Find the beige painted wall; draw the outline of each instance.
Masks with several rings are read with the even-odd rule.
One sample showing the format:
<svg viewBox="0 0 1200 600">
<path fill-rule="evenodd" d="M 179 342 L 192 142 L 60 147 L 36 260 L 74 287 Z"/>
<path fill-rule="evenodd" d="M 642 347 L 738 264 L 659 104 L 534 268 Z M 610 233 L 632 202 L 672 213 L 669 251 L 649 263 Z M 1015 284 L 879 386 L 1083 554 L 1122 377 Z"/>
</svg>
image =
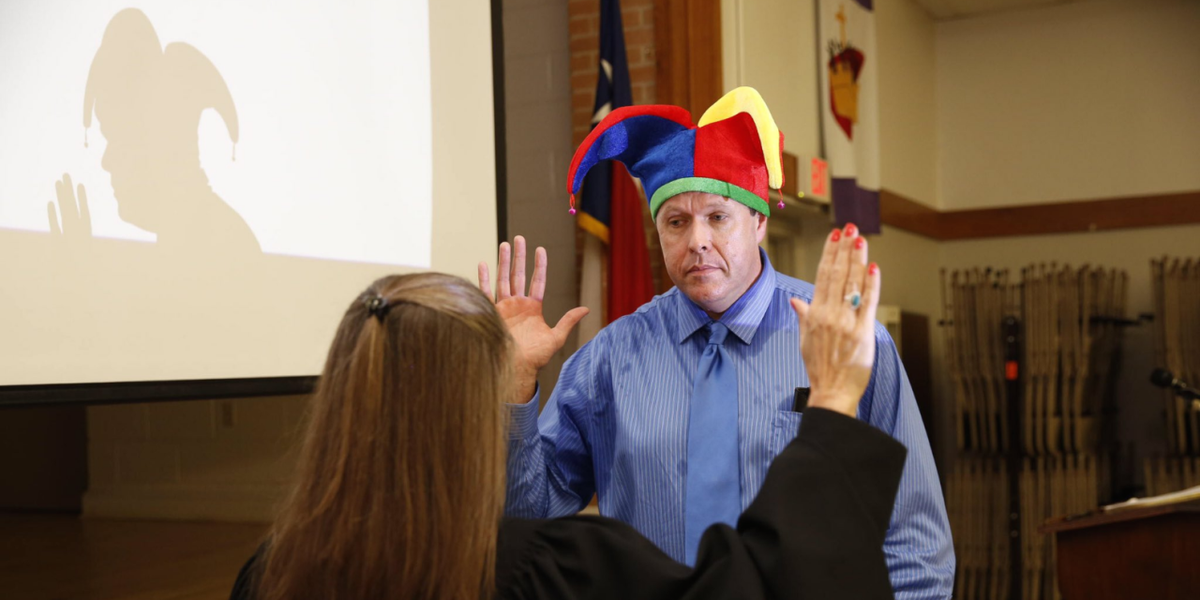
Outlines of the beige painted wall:
<svg viewBox="0 0 1200 600">
<path fill-rule="evenodd" d="M 935 24 L 929 15 L 911 0 L 892 0 L 876 3 L 878 70 L 880 102 L 880 175 L 882 187 L 929 206 L 939 206 L 936 190 L 937 181 L 936 124 L 936 77 Z"/>
<path fill-rule="evenodd" d="M 721 0 L 724 89 L 728 90 L 744 85 L 757 88 L 771 108 L 772 114 L 785 136 L 785 149 L 802 157 L 820 156 L 818 65 L 815 12 L 817 4 L 812 0 Z M 935 61 L 934 22 L 913 0 L 892 0 L 876 4 L 878 57 L 880 68 L 880 101 L 881 185 L 935 206 L 936 167 L 935 138 Z"/>
<path fill-rule="evenodd" d="M 941 206 L 955 209 L 1113 197 L 1200 189 L 1200 32 L 1200 3 L 1190 0 L 1096 0 L 941 23 L 937 25 L 937 123 Z"/>
<path fill-rule="evenodd" d="M 934 51 L 934 21 L 923 9 L 910 0 L 876 2 L 877 46 L 879 56 L 881 187 L 897 192 L 926 205 L 937 206 L 936 188 L 937 172 L 935 145 L 935 93 L 936 58 Z M 908 311 L 925 314 L 934 322 L 938 318 L 940 303 L 937 286 L 938 244 L 932 240 L 890 227 L 885 227 L 882 235 L 871 239 L 871 255 L 885 274 L 881 299 L 884 303 L 897 305 Z"/>
<path fill-rule="evenodd" d="M 785 149 L 802 157 L 816 156 L 819 152 L 819 136 L 815 28 L 815 3 L 811 0 L 721 0 L 723 73 L 725 91 L 741 86 L 751 86 L 759 91 L 770 108 L 773 116 L 785 137 Z"/>
</svg>

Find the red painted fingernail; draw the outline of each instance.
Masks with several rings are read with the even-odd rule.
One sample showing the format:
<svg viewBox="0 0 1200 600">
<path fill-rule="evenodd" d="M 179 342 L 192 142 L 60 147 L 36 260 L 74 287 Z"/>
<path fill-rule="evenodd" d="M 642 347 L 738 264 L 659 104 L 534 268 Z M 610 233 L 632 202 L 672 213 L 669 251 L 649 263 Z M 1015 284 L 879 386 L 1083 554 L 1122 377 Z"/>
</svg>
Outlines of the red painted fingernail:
<svg viewBox="0 0 1200 600">
<path fill-rule="evenodd" d="M 850 237 L 856 236 L 858 231 L 856 227 L 853 223 L 849 223 L 845 228 L 845 234 Z"/>
<path fill-rule="evenodd" d="M 862 250 L 865 245 L 865 238 L 860 237 L 855 240 L 854 245 L 855 250 Z"/>
<path fill-rule="evenodd" d="M 839 229 L 834 229 L 832 233 L 831 238 L 833 242 L 838 242 L 841 238 L 841 230 Z"/>
<path fill-rule="evenodd" d="M 875 276 L 878 272 L 878 266 L 876 263 L 872 262 L 869 266 L 869 274 L 873 276 L 874 274 Z"/>
</svg>

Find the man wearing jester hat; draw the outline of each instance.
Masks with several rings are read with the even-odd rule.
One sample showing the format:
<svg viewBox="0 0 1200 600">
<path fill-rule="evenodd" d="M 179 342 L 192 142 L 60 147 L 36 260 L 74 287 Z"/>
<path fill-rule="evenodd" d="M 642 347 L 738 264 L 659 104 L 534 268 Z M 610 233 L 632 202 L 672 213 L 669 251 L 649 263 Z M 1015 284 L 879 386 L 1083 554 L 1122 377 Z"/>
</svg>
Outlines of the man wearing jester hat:
<svg viewBox="0 0 1200 600">
<path fill-rule="evenodd" d="M 576 513 L 596 494 L 601 514 L 627 521 L 678 561 L 695 565 L 703 531 L 717 521 L 733 525 L 758 492 L 773 458 L 796 436 L 803 416 L 804 393 L 831 395 L 843 388 L 842 372 L 802 358 L 801 335 L 815 339 L 846 323 L 806 321 L 808 303 L 844 303 L 847 322 L 861 321 L 875 328 L 874 364 L 857 415 L 902 442 L 909 451 L 888 534 L 881 544 L 897 598 L 948 598 L 952 590 L 955 560 L 939 481 L 917 405 L 893 341 L 881 324 L 853 318 L 877 266 L 867 263 L 866 241 L 852 225 L 829 234 L 815 286 L 776 272 L 761 247 L 771 208 L 768 190 L 782 187 L 781 157 L 783 138 L 758 92 L 740 87 L 717 101 L 694 126 L 687 110 L 672 106 L 632 106 L 613 111 L 591 133 L 576 152 L 567 177 L 573 204 L 586 172 L 600 160 L 619 160 L 644 184 L 674 288 L 605 328 L 565 363 L 553 393 L 539 417 L 536 376 L 587 309 L 573 309 L 552 329 L 544 321 L 541 308 L 547 257 L 539 247 L 529 295 L 525 295 L 525 240 L 501 244 L 496 302 L 518 345 L 517 387 L 511 413 L 507 514 L 518 517 L 545 518 Z M 480 263 L 480 285 L 491 294 L 488 267 Z M 832 290 L 829 281 L 850 281 L 844 289 Z"/>
<path fill-rule="evenodd" d="M 95 114 L 107 144 L 100 165 L 111 174 L 111 183 L 121 219 L 157 235 L 157 249 L 200 257 L 210 255 L 213 248 L 219 248 L 224 255 L 243 256 L 262 253 L 256 237 L 242 217 L 211 189 L 199 158 L 198 129 L 201 113 L 212 107 L 224 121 L 232 142 L 238 142 L 238 118 L 230 90 L 212 62 L 193 46 L 178 41 L 163 47 L 148 17 L 138 9 L 125 9 L 116 14 L 107 26 L 89 72 L 84 95 L 83 118 L 85 136 Z M 71 238 L 90 235 L 91 227 L 84 185 L 73 186 L 69 174 L 57 183 L 58 204 L 48 205 L 51 231 Z"/>
</svg>

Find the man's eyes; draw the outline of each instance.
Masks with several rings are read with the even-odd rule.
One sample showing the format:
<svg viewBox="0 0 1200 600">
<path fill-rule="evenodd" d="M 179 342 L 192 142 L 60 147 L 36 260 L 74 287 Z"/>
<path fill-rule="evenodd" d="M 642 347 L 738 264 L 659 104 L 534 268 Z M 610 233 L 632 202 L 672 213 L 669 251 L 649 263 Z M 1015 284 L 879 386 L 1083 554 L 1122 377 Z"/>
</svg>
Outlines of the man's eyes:
<svg viewBox="0 0 1200 600">
<path fill-rule="evenodd" d="M 668 226 L 675 228 L 681 227 L 686 224 L 686 220 L 679 218 L 669 218 L 667 221 Z M 717 222 L 723 222 L 729 220 L 729 215 L 720 213 L 709 216 L 710 219 Z"/>
</svg>

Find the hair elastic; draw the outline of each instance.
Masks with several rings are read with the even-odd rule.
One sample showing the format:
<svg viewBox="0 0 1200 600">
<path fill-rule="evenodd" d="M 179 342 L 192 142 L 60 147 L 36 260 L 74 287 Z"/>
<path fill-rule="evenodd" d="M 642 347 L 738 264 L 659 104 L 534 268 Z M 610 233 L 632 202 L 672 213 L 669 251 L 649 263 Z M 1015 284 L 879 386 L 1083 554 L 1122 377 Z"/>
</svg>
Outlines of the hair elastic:
<svg viewBox="0 0 1200 600">
<path fill-rule="evenodd" d="M 369 315 L 376 317 L 382 323 L 390 307 L 388 300 L 382 296 L 377 294 L 369 297 L 365 300 Z"/>
</svg>

